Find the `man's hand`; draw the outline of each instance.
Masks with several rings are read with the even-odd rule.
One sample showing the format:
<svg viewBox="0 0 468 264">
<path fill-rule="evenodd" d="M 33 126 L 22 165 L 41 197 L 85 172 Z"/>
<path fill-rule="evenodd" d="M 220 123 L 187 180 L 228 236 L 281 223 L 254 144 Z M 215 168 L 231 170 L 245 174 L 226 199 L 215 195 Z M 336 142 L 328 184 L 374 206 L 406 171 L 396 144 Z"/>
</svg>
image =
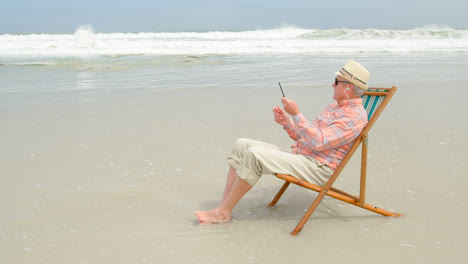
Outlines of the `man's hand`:
<svg viewBox="0 0 468 264">
<path fill-rule="evenodd" d="M 299 109 L 295 101 L 288 99 L 284 97 L 282 97 L 282 103 L 286 112 L 292 116 L 296 115 L 296 114 L 300 113 Z"/>
<path fill-rule="evenodd" d="M 275 122 L 276 122 L 284 127 L 285 126 L 289 124 L 290 120 L 289 116 L 288 115 L 283 109 L 278 106 L 274 108 L 273 109 Z"/>
</svg>

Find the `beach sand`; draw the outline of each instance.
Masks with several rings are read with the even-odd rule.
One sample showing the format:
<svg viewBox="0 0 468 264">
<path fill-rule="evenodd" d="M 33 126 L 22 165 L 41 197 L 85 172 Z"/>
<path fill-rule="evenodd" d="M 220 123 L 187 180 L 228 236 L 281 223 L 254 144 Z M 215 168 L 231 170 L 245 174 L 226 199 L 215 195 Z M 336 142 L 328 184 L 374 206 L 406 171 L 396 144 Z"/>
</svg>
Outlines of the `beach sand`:
<svg viewBox="0 0 468 264">
<path fill-rule="evenodd" d="M 0 179 L 0 263 L 296 263 L 300 262 L 363 263 L 443 263 L 467 258 L 464 225 L 468 219 L 467 169 L 468 119 L 466 108 L 468 75 L 468 58 L 467 54 L 315 55 L 190 57 L 173 59 L 171 63 L 153 66 L 149 57 L 141 65 L 116 61 L 97 62 L 84 60 L 72 65 L 52 66 L 23 65 L 2 67 L 0 108 L 2 175 Z M 266 141 L 287 147 L 292 142 L 284 131 L 273 120 L 272 108 L 280 103 L 281 94 L 276 82 L 281 81 L 286 96 L 296 101 L 307 118 L 312 121 L 317 113 L 331 102 L 334 73 L 349 59 L 356 59 L 371 71 L 371 86 L 383 87 L 398 86 L 398 91 L 370 133 L 367 203 L 405 215 L 399 218 L 384 217 L 326 197 L 299 235 L 289 235 L 317 194 L 294 186 L 289 188 L 275 208 L 266 207 L 284 182 L 266 174 L 237 206 L 231 222 L 221 225 L 199 226 L 193 212 L 214 208 L 222 197 L 227 169 L 226 158 L 236 138 L 245 137 Z M 334 185 L 358 193 L 359 151 Z"/>
</svg>

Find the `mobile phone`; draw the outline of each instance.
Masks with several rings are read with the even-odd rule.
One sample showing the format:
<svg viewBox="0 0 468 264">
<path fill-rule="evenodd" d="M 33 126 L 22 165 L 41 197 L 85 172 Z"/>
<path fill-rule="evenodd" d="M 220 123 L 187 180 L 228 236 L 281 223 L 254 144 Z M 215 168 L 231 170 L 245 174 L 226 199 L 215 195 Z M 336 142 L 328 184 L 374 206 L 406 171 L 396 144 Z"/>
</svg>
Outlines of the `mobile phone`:
<svg viewBox="0 0 468 264">
<path fill-rule="evenodd" d="M 285 96 L 283 90 L 279 81 L 278 83 L 281 90 L 281 92 L 283 96 L 284 98 Z"/>
</svg>

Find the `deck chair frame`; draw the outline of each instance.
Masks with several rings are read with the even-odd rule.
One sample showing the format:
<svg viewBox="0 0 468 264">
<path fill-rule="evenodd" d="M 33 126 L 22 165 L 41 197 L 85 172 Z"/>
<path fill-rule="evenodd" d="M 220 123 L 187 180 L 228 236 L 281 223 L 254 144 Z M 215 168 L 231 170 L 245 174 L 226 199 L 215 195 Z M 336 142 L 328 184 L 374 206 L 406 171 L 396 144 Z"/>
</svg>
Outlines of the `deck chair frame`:
<svg viewBox="0 0 468 264">
<path fill-rule="evenodd" d="M 399 217 L 400 214 L 391 212 L 366 203 L 365 204 L 366 192 L 367 162 L 368 146 L 368 133 L 387 105 L 398 88 L 394 86 L 391 88 L 371 88 L 366 91 L 363 97 L 372 97 L 376 98 L 383 97 L 383 99 L 379 105 L 368 114 L 370 117 L 367 124 L 328 181 L 323 187 L 310 183 L 292 176 L 278 173 L 274 176 L 286 181 L 272 201 L 268 206 L 275 206 L 291 182 L 302 187 L 318 192 L 318 195 L 301 220 L 291 234 L 296 236 L 302 229 L 322 200 L 326 195 L 345 202 L 385 216 L 390 216 Z M 362 149 L 360 185 L 360 191 L 359 196 L 349 194 L 332 186 L 335 181 L 341 173 L 361 143 L 362 143 Z"/>
</svg>

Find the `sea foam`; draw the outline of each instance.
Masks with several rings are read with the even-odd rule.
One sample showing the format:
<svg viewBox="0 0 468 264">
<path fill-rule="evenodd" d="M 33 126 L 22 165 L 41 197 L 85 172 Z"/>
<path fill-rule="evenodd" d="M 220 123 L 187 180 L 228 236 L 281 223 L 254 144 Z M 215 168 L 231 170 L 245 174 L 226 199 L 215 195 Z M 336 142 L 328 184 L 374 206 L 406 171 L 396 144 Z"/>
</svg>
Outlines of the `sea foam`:
<svg viewBox="0 0 468 264">
<path fill-rule="evenodd" d="M 459 30 L 450 28 L 428 27 L 409 30 L 348 29 L 306 29 L 294 27 L 284 27 L 276 29 L 233 32 L 224 31 L 202 32 L 153 32 L 131 33 L 95 33 L 91 25 L 86 25 L 78 28 L 74 34 L 56 34 L 0 35 L 0 56 L 72 56 L 95 55 L 134 55 L 138 54 L 159 55 L 252 54 L 274 54 L 291 53 L 298 54 L 305 53 L 309 54 L 318 53 L 417 53 L 468 53 L 468 30 Z"/>
</svg>

